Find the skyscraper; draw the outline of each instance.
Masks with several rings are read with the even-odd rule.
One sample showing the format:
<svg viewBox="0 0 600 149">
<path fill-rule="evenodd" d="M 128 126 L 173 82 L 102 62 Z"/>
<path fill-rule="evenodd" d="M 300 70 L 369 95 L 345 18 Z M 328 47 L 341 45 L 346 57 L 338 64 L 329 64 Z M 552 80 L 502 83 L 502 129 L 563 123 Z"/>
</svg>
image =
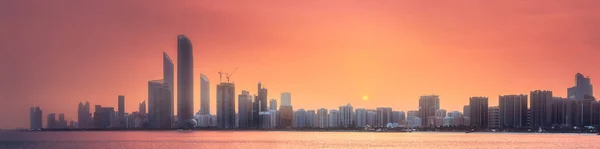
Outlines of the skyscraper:
<svg viewBox="0 0 600 149">
<path fill-rule="evenodd" d="M 143 115 L 145 115 L 147 111 L 146 108 L 146 101 L 143 101 L 143 102 L 139 104 L 138 112 Z"/>
<path fill-rule="evenodd" d="M 440 110 L 436 110 L 435 115 L 435 117 L 443 117 L 441 118 L 446 117 L 447 113 L 447 110 L 443 109 L 438 109 Z"/>
<path fill-rule="evenodd" d="M 178 112 L 177 114 L 179 122 L 178 122 L 180 127 L 184 127 L 187 120 L 193 119 L 193 75 L 193 50 L 191 42 L 185 35 L 178 35 L 178 56 L 177 73 L 177 77 L 178 93 L 177 91 L 178 99 Z"/>
<path fill-rule="evenodd" d="M 464 117 L 470 117 L 470 105 L 464 105 L 463 108 L 463 113 Z"/>
<path fill-rule="evenodd" d="M 216 105 L 217 109 L 217 127 L 221 128 L 228 129 L 234 128 L 236 124 L 235 121 L 235 86 L 233 83 L 226 83 L 224 82 L 217 85 L 217 91 L 216 93 L 217 101 Z"/>
<path fill-rule="evenodd" d="M 420 116 L 418 117 L 422 118 L 422 122 L 423 126 L 427 126 L 427 121 L 429 117 L 434 117 L 435 115 L 435 111 L 440 109 L 440 100 L 438 95 L 427 95 L 425 96 L 421 96 L 419 100 L 419 112 Z"/>
<path fill-rule="evenodd" d="M 209 85 L 210 86 L 208 78 L 203 74 L 201 74 L 200 77 L 200 114 L 203 115 L 210 114 L 210 93 L 209 95 L 210 89 Z"/>
<path fill-rule="evenodd" d="M 47 128 L 50 129 L 55 129 L 57 126 L 56 114 L 54 113 L 50 113 L 49 115 L 48 113 L 47 120 Z"/>
<path fill-rule="evenodd" d="M 268 90 L 262 86 L 262 85 L 259 81 L 258 86 L 258 96 L 257 94 L 254 98 L 253 107 L 253 119 L 252 117 L 254 127 L 258 127 L 261 126 L 261 122 L 262 122 L 261 118 L 259 115 L 259 113 L 264 111 L 268 111 L 267 102 L 267 94 Z"/>
<path fill-rule="evenodd" d="M 354 115 L 354 111 L 353 107 L 349 102 L 347 105 L 341 106 L 339 108 L 339 123 L 340 127 L 344 127 L 349 128 L 347 127 L 352 127 L 354 126 L 353 115 Z"/>
<path fill-rule="evenodd" d="M 500 108 L 497 106 L 493 107 L 489 107 L 488 110 L 488 128 L 500 128 Z"/>
<path fill-rule="evenodd" d="M 376 113 L 376 126 L 379 127 L 386 127 L 388 123 L 392 122 L 391 121 L 392 112 L 392 108 L 390 107 L 378 107 Z"/>
<path fill-rule="evenodd" d="M 238 95 L 238 127 L 241 128 L 247 128 L 251 127 L 251 126 L 252 120 L 251 122 L 252 114 L 252 97 L 247 90 L 243 90 L 242 89 L 241 94 Z"/>
<path fill-rule="evenodd" d="M 550 107 L 551 115 L 551 119 L 550 121 L 552 126 L 566 126 L 567 122 L 566 117 L 567 119 L 567 107 L 569 102 L 573 100 L 565 98 L 559 97 L 553 97 L 553 99 L 551 103 L 551 109 Z"/>
<path fill-rule="evenodd" d="M 469 103 L 470 107 L 470 126 L 472 126 L 478 128 L 486 128 L 488 125 L 488 98 L 486 97 L 470 97 Z"/>
<path fill-rule="evenodd" d="M 281 105 L 284 106 L 289 106 L 293 105 L 291 103 L 291 93 L 289 92 L 284 92 L 282 93 L 281 94 Z"/>
<path fill-rule="evenodd" d="M 166 52 L 163 52 L 163 79 L 171 91 L 171 96 L 169 100 L 171 106 L 167 108 L 170 109 L 170 119 L 173 120 L 174 118 L 175 113 L 174 112 L 174 105 L 175 105 L 174 101 L 174 97 L 175 93 L 174 88 L 175 83 L 174 82 L 174 65 L 171 59 L 167 54 Z"/>
<path fill-rule="evenodd" d="M 328 117 L 328 110 L 324 108 L 322 108 L 317 110 L 317 123 L 316 127 L 319 128 L 326 128 L 328 125 L 328 121 L 327 123 Z"/>
<path fill-rule="evenodd" d="M 339 111 L 334 109 L 331 109 L 328 114 L 327 117 L 327 126 L 325 126 L 331 128 L 335 128 L 339 127 Z"/>
<path fill-rule="evenodd" d="M 38 107 L 31 107 L 30 110 L 30 130 L 37 130 L 43 128 L 42 123 L 42 110 Z"/>
<path fill-rule="evenodd" d="M 504 128 L 504 127 L 511 128 L 521 128 L 527 126 L 527 95 L 519 94 L 521 95 L 509 95 L 499 96 L 499 127 Z"/>
<path fill-rule="evenodd" d="M 291 105 L 285 106 L 287 105 L 281 105 L 279 109 L 279 115 L 278 113 L 279 118 L 279 122 L 280 121 L 278 126 L 282 128 L 286 128 L 291 127 L 293 122 L 292 123 L 293 115 L 293 108 Z"/>
<path fill-rule="evenodd" d="M 293 126 L 295 128 L 303 128 L 307 127 L 306 122 L 306 111 L 304 109 L 300 109 L 296 111 L 295 110 L 293 117 L 294 115 L 293 122 L 294 123 Z"/>
<path fill-rule="evenodd" d="M 355 110 L 356 116 L 356 126 L 359 127 L 365 127 L 367 124 L 367 110 L 363 108 L 358 108 Z"/>
<path fill-rule="evenodd" d="M 318 121 L 318 117 L 315 110 L 307 110 L 306 113 L 305 121 L 306 123 L 305 127 L 312 128 L 316 128 L 317 126 Z"/>
<path fill-rule="evenodd" d="M 80 102 L 78 108 L 78 128 L 92 128 L 92 116 L 91 114 L 89 102 L 87 102 L 84 104 Z"/>
<path fill-rule="evenodd" d="M 577 73 L 575 76 L 575 86 L 572 87 L 567 89 L 568 94 L 568 98 L 578 100 L 582 100 L 586 97 L 584 96 L 593 96 L 593 87 L 591 84 L 590 78 L 588 77 L 584 77 L 581 73 Z"/>
<path fill-rule="evenodd" d="M 269 103 L 269 110 L 277 110 L 277 103 L 276 98 L 275 100 L 274 98 L 270 100 Z"/>
<path fill-rule="evenodd" d="M 67 122 L 65 118 L 65 115 L 62 113 L 60 113 L 58 117 L 58 120 L 56 124 L 57 124 L 56 127 L 57 128 L 62 129 L 66 129 L 67 127 Z"/>
<path fill-rule="evenodd" d="M 377 122 L 378 124 L 377 117 L 378 119 L 377 110 L 370 109 L 368 111 L 367 109 L 367 114 L 366 118 L 367 120 L 367 125 L 371 126 L 372 127 L 377 127 Z"/>
<path fill-rule="evenodd" d="M 93 118 L 95 128 L 108 128 L 112 127 L 111 125 L 111 121 L 114 117 L 114 114 L 115 112 L 113 107 L 103 107 L 100 105 L 95 105 L 95 110 Z"/>
<path fill-rule="evenodd" d="M 391 123 L 394 123 L 403 124 L 404 120 L 405 122 L 406 117 L 405 113 L 402 111 L 392 111 Z"/>
<path fill-rule="evenodd" d="M 550 125 L 551 117 L 551 102 L 553 99 L 552 91 L 548 91 L 536 90 L 530 92 L 531 114 L 531 118 L 530 125 L 532 129 L 536 130 L 541 127 L 547 127 Z"/>
<path fill-rule="evenodd" d="M 153 80 L 148 82 L 148 122 L 152 128 L 171 128 L 173 120 L 173 116 L 170 115 L 172 110 L 172 106 L 170 100 L 172 91 L 168 85 L 164 80 Z"/>
<path fill-rule="evenodd" d="M 123 95 L 119 95 L 118 98 L 118 117 L 119 127 L 125 128 L 125 123 L 126 123 L 124 115 L 125 113 L 125 97 Z"/>
</svg>

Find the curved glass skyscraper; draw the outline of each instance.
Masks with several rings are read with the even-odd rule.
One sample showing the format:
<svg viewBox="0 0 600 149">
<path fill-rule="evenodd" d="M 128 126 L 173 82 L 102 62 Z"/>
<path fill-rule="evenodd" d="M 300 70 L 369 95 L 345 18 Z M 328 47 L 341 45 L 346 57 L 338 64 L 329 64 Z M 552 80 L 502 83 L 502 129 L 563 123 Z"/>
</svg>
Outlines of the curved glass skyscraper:
<svg viewBox="0 0 600 149">
<path fill-rule="evenodd" d="M 178 41 L 177 74 L 177 86 L 178 84 L 177 92 L 178 98 L 177 102 L 178 108 L 178 120 L 179 126 L 185 126 L 183 123 L 190 119 L 193 119 L 193 52 L 192 45 L 189 39 L 184 35 L 178 35 Z"/>
</svg>

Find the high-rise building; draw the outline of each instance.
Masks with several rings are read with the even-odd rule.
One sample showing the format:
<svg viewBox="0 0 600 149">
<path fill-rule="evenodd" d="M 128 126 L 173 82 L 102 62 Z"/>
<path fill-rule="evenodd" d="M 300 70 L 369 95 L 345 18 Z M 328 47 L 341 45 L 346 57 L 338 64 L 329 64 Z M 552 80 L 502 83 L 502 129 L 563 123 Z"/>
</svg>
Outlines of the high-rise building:
<svg viewBox="0 0 600 149">
<path fill-rule="evenodd" d="M 376 113 L 376 126 L 379 127 L 386 127 L 388 123 L 392 122 L 391 121 L 392 112 L 392 108 L 390 107 L 378 107 Z"/>
<path fill-rule="evenodd" d="M 438 95 L 427 95 L 425 96 L 421 96 L 419 100 L 419 112 L 420 116 L 418 117 L 422 118 L 422 124 L 427 124 L 427 121 L 429 117 L 434 117 L 435 115 L 435 111 L 440 109 L 440 100 Z"/>
<path fill-rule="evenodd" d="M 218 85 L 217 86 L 217 104 L 216 102 L 217 108 L 217 127 L 219 128 L 230 129 L 235 127 L 235 85 L 232 83 L 227 83 L 223 82 Z"/>
<path fill-rule="evenodd" d="M 551 102 L 553 99 L 552 91 L 548 91 L 536 90 L 530 92 L 531 114 L 531 120 L 530 125 L 532 129 L 536 130 L 541 127 L 549 127 L 551 122 L 551 110 L 550 112 L 551 106 Z"/>
<path fill-rule="evenodd" d="M 281 94 L 281 105 L 285 106 L 289 106 L 293 105 L 291 103 L 291 93 L 289 92 L 284 92 L 282 93 Z"/>
<path fill-rule="evenodd" d="M 443 117 L 441 118 L 446 117 L 447 111 L 444 109 L 438 109 L 440 110 L 436 110 L 435 115 L 435 117 Z"/>
<path fill-rule="evenodd" d="M 379 127 L 377 126 L 378 122 L 378 117 L 377 112 L 378 112 L 377 110 L 369 109 L 367 111 L 366 121 L 367 125 L 369 125 L 371 127 Z"/>
<path fill-rule="evenodd" d="M 488 125 L 488 98 L 486 97 L 470 97 L 469 104 L 470 102 L 470 126 L 478 128 L 486 128 Z"/>
<path fill-rule="evenodd" d="M 589 77 L 584 77 L 581 73 L 577 73 L 575 76 L 575 86 L 572 87 L 567 89 L 568 94 L 568 98 L 578 100 L 582 100 L 586 97 L 584 96 L 593 96 L 593 87 L 592 85 Z"/>
<path fill-rule="evenodd" d="M 42 110 L 38 107 L 31 107 L 30 110 L 30 130 L 36 130 L 41 129 L 43 128 L 42 123 Z"/>
<path fill-rule="evenodd" d="M 305 123 L 306 121 L 305 126 L 309 128 L 314 128 L 318 127 L 318 121 L 318 117 L 315 110 L 307 110 L 306 112 Z"/>
<path fill-rule="evenodd" d="M 414 116 L 415 117 L 419 117 L 420 115 L 418 110 L 412 110 L 407 112 L 407 117 Z"/>
<path fill-rule="evenodd" d="M 123 95 L 119 95 L 118 98 L 118 117 L 119 127 L 125 128 L 125 116 L 124 118 L 125 110 L 125 97 Z"/>
<path fill-rule="evenodd" d="M 500 128 L 500 108 L 497 106 L 493 107 L 489 107 L 488 110 L 488 128 Z"/>
<path fill-rule="evenodd" d="M 170 109 L 170 114 L 171 120 L 174 120 L 174 114 L 175 116 L 174 109 L 175 104 L 174 100 L 174 96 L 175 94 L 174 87 L 175 83 L 174 82 L 174 64 L 173 62 L 166 52 L 163 52 L 163 79 L 165 83 L 170 88 L 168 89 L 172 92 L 170 94 L 171 96 L 169 100 L 170 102 L 168 109 Z"/>
<path fill-rule="evenodd" d="M 56 128 L 62 129 L 66 129 L 68 125 L 67 124 L 67 120 L 66 122 L 65 115 L 62 113 L 60 113 L 58 117 L 58 120 L 56 124 L 57 124 Z"/>
<path fill-rule="evenodd" d="M 422 119 L 418 116 L 420 116 L 419 111 L 415 110 L 411 110 L 413 111 L 407 111 L 406 126 L 409 127 L 413 128 L 416 127 L 421 127 L 422 123 Z"/>
<path fill-rule="evenodd" d="M 251 127 L 251 126 L 252 120 L 251 122 L 252 114 L 252 98 L 253 98 L 249 93 L 248 91 L 242 89 L 241 94 L 238 95 L 238 127 L 241 128 L 247 128 Z"/>
<path fill-rule="evenodd" d="M 464 105 L 463 108 L 463 113 L 464 117 L 470 117 L 470 105 Z"/>
<path fill-rule="evenodd" d="M 170 99 L 171 99 L 171 93 L 173 93 L 167 83 L 163 80 L 153 80 L 148 82 L 148 122 L 152 128 L 171 128 L 173 120 L 171 115 L 172 107 Z"/>
<path fill-rule="evenodd" d="M 78 128 L 93 128 L 91 111 L 90 110 L 90 106 L 89 102 L 87 102 L 84 104 L 81 102 L 80 101 L 78 108 Z"/>
<path fill-rule="evenodd" d="M 282 105 L 279 109 L 279 115 L 278 113 L 279 119 L 280 122 L 279 122 L 278 126 L 282 128 L 287 128 L 292 127 L 293 111 L 293 107 L 291 106 Z"/>
<path fill-rule="evenodd" d="M 95 105 L 95 110 L 93 118 L 95 128 L 108 128 L 112 127 L 111 124 L 111 122 L 114 118 L 115 112 L 113 107 L 103 107 L 100 105 Z"/>
<path fill-rule="evenodd" d="M 340 127 L 344 127 L 348 128 L 349 127 L 353 127 L 354 125 L 353 114 L 354 116 L 354 110 L 352 105 L 348 103 L 347 105 L 341 106 L 339 108 L 339 123 Z"/>
<path fill-rule="evenodd" d="M 392 123 L 393 123 L 404 124 L 402 123 L 406 120 L 406 116 L 404 112 L 405 111 L 392 111 L 391 122 Z"/>
<path fill-rule="evenodd" d="M 274 98 L 270 100 L 269 103 L 269 110 L 277 110 L 277 103 L 276 98 L 275 100 Z"/>
<path fill-rule="evenodd" d="M 201 115 L 210 114 L 210 96 L 209 91 L 210 93 L 210 88 L 209 79 L 203 74 L 201 74 L 200 77 L 200 113 Z"/>
<path fill-rule="evenodd" d="M 185 122 L 193 118 L 193 81 L 193 50 L 191 42 L 185 35 L 178 35 L 178 58 L 177 71 L 177 83 L 178 87 L 177 98 L 178 96 L 177 104 L 178 110 L 177 114 L 179 122 L 178 122 L 180 127 L 186 126 Z"/>
<path fill-rule="evenodd" d="M 358 108 L 354 111 L 356 111 L 356 127 L 365 127 L 367 124 L 367 110 L 363 108 Z"/>
<path fill-rule="evenodd" d="M 257 127 L 262 125 L 259 124 L 264 120 L 260 120 L 262 117 L 259 116 L 259 112 L 266 111 L 268 111 L 267 100 L 267 96 L 268 90 L 261 85 L 263 84 L 259 82 L 258 85 L 258 96 L 257 94 L 254 98 L 253 109 L 253 125 Z"/>
<path fill-rule="evenodd" d="M 47 128 L 49 129 L 53 129 L 57 128 L 57 124 L 56 115 L 55 113 L 50 113 L 49 115 L 48 113 L 47 120 Z"/>
<path fill-rule="evenodd" d="M 300 109 L 294 112 L 293 125 L 294 128 L 303 128 L 307 127 L 306 123 L 306 111 L 304 109 Z"/>
<path fill-rule="evenodd" d="M 563 127 L 566 126 L 567 122 L 566 117 L 567 119 L 567 106 L 569 105 L 568 102 L 572 100 L 571 99 L 559 97 L 553 97 L 553 99 L 551 102 L 551 106 L 550 110 L 551 112 L 550 124 L 553 126 Z"/>
<path fill-rule="evenodd" d="M 145 115 L 147 113 L 146 108 L 146 101 L 143 101 L 143 102 L 139 104 L 138 112 L 141 114 Z"/>
<path fill-rule="evenodd" d="M 566 119 L 567 123 L 566 125 L 571 127 L 575 126 L 580 127 L 596 125 L 598 125 L 593 121 L 599 117 L 596 114 L 598 110 L 597 107 L 597 102 L 594 97 L 588 96 L 587 96 L 583 98 L 585 99 L 572 99 L 567 102 L 567 114 Z"/>
<path fill-rule="evenodd" d="M 327 123 L 328 117 L 328 110 L 324 108 L 322 108 L 317 110 L 317 123 L 316 127 L 319 128 L 326 128 L 328 125 L 328 121 Z"/>
<path fill-rule="evenodd" d="M 527 95 L 519 94 L 521 95 L 507 95 L 499 96 L 499 127 L 504 128 L 522 128 L 527 126 Z"/>
<path fill-rule="evenodd" d="M 329 112 L 327 116 L 327 127 L 331 128 L 335 128 L 339 127 L 339 121 L 340 123 L 339 119 L 340 115 L 338 114 L 340 114 L 338 110 L 332 109 L 330 110 L 329 111 Z"/>
</svg>

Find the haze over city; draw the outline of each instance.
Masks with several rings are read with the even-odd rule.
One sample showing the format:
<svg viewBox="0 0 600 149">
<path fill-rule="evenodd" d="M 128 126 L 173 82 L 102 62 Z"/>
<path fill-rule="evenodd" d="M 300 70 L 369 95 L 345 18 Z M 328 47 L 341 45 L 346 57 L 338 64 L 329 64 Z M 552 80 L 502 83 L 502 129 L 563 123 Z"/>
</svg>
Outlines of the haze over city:
<svg viewBox="0 0 600 149">
<path fill-rule="evenodd" d="M 230 80 L 236 84 L 236 96 L 242 89 L 256 95 L 256 84 L 260 81 L 269 91 L 269 98 L 279 99 L 280 92 L 292 92 L 294 109 L 336 108 L 350 102 L 354 107 L 371 108 L 382 106 L 391 107 L 395 110 L 417 110 L 419 95 L 439 94 L 441 108 L 460 111 L 472 96 L 489 96 L 489 106 L 498 105 L 498 95 L 513 94 L 528 94 L 533 90 L 552 90 L 555 96 L 566 97 L 567 88 L 574 85 L 574 74 L 578 72 L 590 77 L 593 84 L 600 84 L 600 65 L 597 59 L 600 52 L 600 9 L 595 8 L 600 2 L 589 0 L 575 1 L 520 1 L 508 2 L 480 1 L 453 1 L 417 2 L 384 0 L 376 2 L 360 1 L 310 1 L 306 2 L 270 1 L 136 1 L 76 1 L 72 2 L 28 1 L 0 1 L 0 64 L 2 83 L 0 90 L 1 128 L 27 128 L 29 121 L 29 106 L 41 106 L 46 113 L 65 113 L 67 120 L 77 120 L 77 103 L 88 101 L 93 105 L 117 106 L 117 95 L 126 95 L 126 113 L 137 110 L 138 103 L 148 99 L 148 80 L 162 79 L 162 52 L 169 54 L 177 67 L 177 35 L 182 34 L 188 36 L 193 46 L 194 68 L 194 113 L 199 109 L 200 74 L 205 74 L 211 82 L 211 113 L 216 113 L 214 89 L 219 79 L 218 71 L 229 72 L 238 69 Z"/>
</svg>

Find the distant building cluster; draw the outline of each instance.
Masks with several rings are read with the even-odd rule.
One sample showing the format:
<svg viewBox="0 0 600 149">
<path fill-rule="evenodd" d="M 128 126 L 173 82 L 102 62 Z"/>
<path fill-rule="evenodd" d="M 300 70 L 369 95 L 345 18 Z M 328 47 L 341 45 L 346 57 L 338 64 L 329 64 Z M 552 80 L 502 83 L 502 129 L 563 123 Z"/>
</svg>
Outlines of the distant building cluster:
<svg viewBox="0 0 600 149">
<path fill-rule="evenodd" d="M 226 74 L 227 82 L 222 82 L 221 77 L 216 87 L 216 114 L 211 114 L 209 80 L 204 74 L 200 74 L 200 109 L 194 114 L 193 103 L 193 52 L 191 42 L 186 36 L 180 34 L 177 38 L 178 51 L 177 70 L 177 92 L 174 91 L 175 77 L 174 63 L 167 54 L 163 52 L 163 78 L 148 81 L 148 99 L 140 103 L 138 110 L 130 113 L 125 112 L 125 96 L 117 95 L 118 108 L 95 105 L 93 111 L 89 102 L 79 103 L 76 121 L 67 122 L 64 114 L 50 113 L 46 115 L 46 127 L 42 126 L 43 113 L 40 107 L 30 107 L 30 130 L 75 128 L 84 129 L 106 129 L 110 128 L 131 129 L 137 128 L 154 129 L 187 128 L 252 129 L 320 128 L 356 129 L 387 128 L 428 128 L 460 126 L 479 129 L 512 128 L 518 129 L 523 128 L 532 129 L 567 128 L 600 125 L 600 103 L 593 97 L 593 88 L 589 78 L 577 73 L 575 77 L 575 86 L 568 88 L 567 97 L 554 97 L 552 91 L 542 90 L 532 90 L 529 94 L 499 95 L 499 106 L 488 106 L 489 98 L 475 96 L 468 99 L 469 104 L 464 106 L 462 111 L 448 111 L 440 108 L 440 97 L 436 95 L 428 95 L 420 96 L 418 100 L 418 109 L 405 111 L 395 110 L 390 107 L 378 107 L 374 109 L 356 108 L 349 104 L 340 106 L 336 109 L 329 109 L 323 108 L 312 110 L 299 108 L 295 111 L 292 102 L 292 92 L 281 92 L 279 106 L 276 98 L 268 99 L 268 90 L 260 81 L 257 86 L 256 94 L 252 94 L 247 90 L 242 90 L 237 96 L 237 108 L 235 83 L 229 81 L 230 74 Z M 175 93 L 177 93 L 177 103 L 173 102 Z M 174 109 L 176 103 L 178 108 Z"/>
</svg>

